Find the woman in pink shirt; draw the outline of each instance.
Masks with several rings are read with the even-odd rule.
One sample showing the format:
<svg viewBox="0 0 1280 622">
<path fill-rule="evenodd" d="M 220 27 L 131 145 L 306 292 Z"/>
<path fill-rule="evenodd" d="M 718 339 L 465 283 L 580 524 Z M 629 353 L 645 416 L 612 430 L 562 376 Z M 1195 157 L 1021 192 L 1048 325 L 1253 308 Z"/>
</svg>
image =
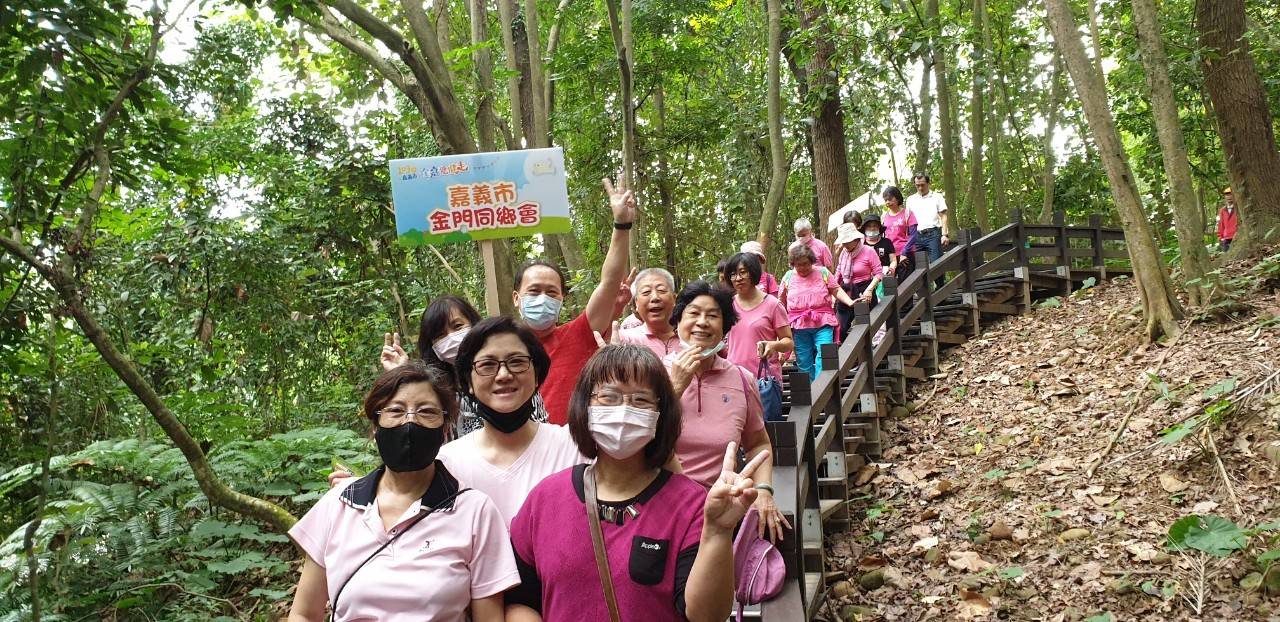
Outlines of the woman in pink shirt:
<svg viewBox="0 0 1280 622">
<path fill-rule="evenodd" d="M 838 323 L 833 304 L 833 297 L 846 305 L 853 306 L 853 301 L 838 285 L 834 277 L 825 267 L 815 266 L 813 250 L 803 244 L 793 243 L 789 249 L 788 255 L 792 269 L 784 275 L 781 285 L 781 301 L 787 307 L 788 319 L 793 330 L 796 352 L 797 365 L 813 382 L 821 370 L 821 345 L 834 342 L 834 330 Z"/>
<path fill-rule="evenodd" d="M 660 361 L 648 349 L 632 344 L 603 346 L 586 364 L 568 406 L 568 425 L 582 454 L 596 459 L 594 465 L 579 465 L 551 476 L 534 489 L 512 524 L 512 541 L 521 575 L 520 586 L 508 593 L 508 622 L 611 620 L 611 609 L 623 620 L 670 621 L 727 619 L 733 601 L 732 532 L 760 493 L 751 477 L 768 461 L 769 451 L 757 454 L 740 473 L 733 470 L 738 451 L 733 442 L 721 451 L 717 473 L 708 490 L 685 476 L 664 469 L 681 435 L 681 405 Z M 594 522 L 598 527 L 607 580 L 614 595 L 612 603 L 606 598 L 593 540 Z"/>
<path fill-rule="evenodd" d="M 682 467 L 688 476 L 708 487 L 714 483 L 720 471 L 721 454 L 728 443 L 736 443 L 745 449 L 748 459 L 770 449 L 770 440 L 764 425 L 764 410 L 754 376 L 746 369 L 716 355 L 724 346 L 725 329 L 733 329 L 738 319 L 730 292 L 705 281 L 694 281 L 685 286 L 677 298 L 673 319 L 680 340 L 688 346 L 684 351 L 666 356 L 664 360 L 681 403 L 683 427 L 676 449 Z M 767 527 L 771 537 L 781 538 L 785 521 L 775 505 L 771 487 L 755 501 L 761 516 L 762 535 Z M 772 463 L 766 461 L 756 473 L 756 481 L 767 485 L 772 483 Z"/>
<path fill-rule="evenodd" d="M 882 279 L 884 268 L 875 249 L 864 244 L 864 236 L 854 223 L 846 223 L 839 226 L 836 244 L 842 250 L 836 275 L 838 283 L 843 291 L 856 302 L 864 302 L 875 305 L 875 289 Z M 854 316 L 853 306 L 840 302 L 837 306 L 841 338 L 847 334 Z"/>
<path fill-rule="evenodd" d="M 911 256 L 916 244 L 918 223 L 914 215 L 906 208 L 901 190 L 894 186 L 888 186 L 882 193 L 886 210 L 881 217 L 885 237 L 893 242 L 898 260 L 898 267 L 896 278 L 902 279 L 913 270 Z"/>
<path fill-rule="evenodd" d="M 767 258 L 760 243 L 753 240 L 742 243 L 739 252 L 744 253 L 750 253 L 756 255 L 761 263 L 762 271 L 761 279 L 757 286 L 762 291 L 769 295 L 776 297 L 779 293 L 779 286 L 775 277 L 767 271 Z"/>
<path fill-rule="evenodd" d="M 520 581 L 504 521 L 492 501 L 483 493 L 462 486 L 436 456 L 457 413 L 450 381 L 439 369 L 412 363 L 384 372 L 375 382 L 362 406 L 374 429 L 374 439 L 384 464 L 372 473 L 328 492 L 288 533 L 306 555 L 289 617 L 291 621 L 324 620 L 327 607 L 331 607 L 334 619 L 477 621 L 498 622 L 504 619 L 503 592 Z"/>
<path fill-rule="evenodd" d="M 727 346 L 728 360 L 754 373 L 771 376 L 781 383 L 782 379 L 781 368 L 777 359 L 790 353 L 793 348 L 792 333 L 785 309 L 777 298 L 764 293 L 755 285 L 759 280 L 762 268 L 757 256 L 751 253 L 739 253 L 730 257 L 725 264 L 725 276 L 734 293 L 733 308 L 739 319 L 728 332 Z"/>
</svg>

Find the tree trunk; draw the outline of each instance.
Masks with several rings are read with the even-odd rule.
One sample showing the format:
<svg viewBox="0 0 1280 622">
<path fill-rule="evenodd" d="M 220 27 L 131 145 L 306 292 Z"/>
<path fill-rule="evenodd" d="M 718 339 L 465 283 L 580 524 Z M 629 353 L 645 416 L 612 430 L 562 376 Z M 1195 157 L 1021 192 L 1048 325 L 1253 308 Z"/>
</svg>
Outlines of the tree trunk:
<svg viewBox="0 0 1280 622">
<path fill-rule="evenodd" d="M 1108 103 L 1104 79 L 1087 57 L 1083 43 L 1068 0 L 1045 0 L 1047 19 L 1057 48 L 1077 90 L 1106 171 L 1115 203 L 1122 222 L 1136 282 L 1140 290 L 1146 321 L 1146 333 L 1150 339 L 1175 336 L 1181 331 L 1178 322 L 1182 314 L 1145 215 L 1135 181 Z"/>
<path fill-rule="evenodd" d="M 1003 72 L 1001 68 L 1003 60 L 1002 54 L 996 54 L 991 33 L 990 18 L 984 1 L 982 20 L 982 29 L 983 45 L 986 52 L 995 56 L 991 59 L 995 66 L 994 71 L 988 68 L 988 76 L 995 75 L 994 87 L 988 91 L 991 93 L 990 118 L 991 145 L 990 156 L 992 167 L 992 189 L 995 195 L 996 211 L 999 222 L 1008 222 L 1009 210 L 1004 165 L 1004 155 L 1002 151 L 1002 142 L 1004 135 L 1003 109 L 1008 102 L 1004 98 Z"/>
<path fill-rule="evenodd" d="M 477 80 L 477 127 L 480 150 L 487 152 L 499 151 L 497 121 L 493 103 L 496 89 L 492 71 L 492 62 L 488 46 L 484 45 L 488 40 L 486 0 L 468 0 L 471 25 L 471 43 L 474 48 L 473 57 Z M 508 239 L 492 240 L 494 254 L 495 278 L 500 288 L 513 281 L 514 275 L 511 246 Z M 513 315 L 514 310 L 510 296 L 505 295 L 497 295 L 498 306 L 497 313 L 504 315 Z"/>
<path fill-rule="evenodd" d="M 781 58 L 782 19 L 781 0 L 765 0 L 768 26 L 767 93 L 767 98 L 771 175 L 768 192 L 757 236 L 758 240 L 767 253 L 773 232 L 776 226 L 781 204 L 783 200 L 789 163 L 786 159 L 786 153 L 782 132 L 781 82 L 780 70 Z"/>
<path fill-rule="evenodd" d="M 1054 136 L 1063 97 L 1062 64 L 1061 57 L 1055 51 L 1048 104 L 1045 113 L 1047 120 L 1047 126 L 1043 141 L 1043 154 L 1044 166 L 1042 176 L 1042 185 L 1044 192 L 1041 211 L 1037 222 L 1048 224 L 1051 220 L 1054 206 L 1056 177 L 1055 173 L 1056 155 L 1054 148 Z"/>
<path fill-rule="evenodd" d="M 922 55 L 921 60 L 922 70 L 919 94 L 921 112 L 919 133 L 917 137 L 916 152 L 913 172 L 927 172 L 929 167 L 930 153 L 930 142 L 932 127 L 933 101 L 932 88 L 932 69 L 933 61 L 931 55 Z"/>
<path fill-rule="evenodd" d="M 530 139 L 530 147 L 549 147 L 549 112 L 545 106 L 543 72 L 536 0 L 525 0 L 525 29 L 528 47 L 528 53 L 530 70 L 531 108 L 533 114 L 532 129 L 529 133 Z"/>
<path fill-rule="evenodd" d="M 1242 257 L 1278 234 L 1280 223 L 1280 184 L 1275 183 L 1280 174 L 1280 154 L 1277 150 L 1268 101 L 1245 35 L 1245 4 L 1243 0 L 1197 0 L 1196 17 L 1201 47 L 1207 51 L 1202 60 L 1206 88 L 1211 99 L 1240 216 L 1239 229 L 1232 244 L 1230 257 Z"/>
<path fill-rule="evenodd" d="M 1208 272 L 1209 261 L 1200 227 L 1201 222 L 1186 145 L 1180 125 L 1177 101 L 1171 87 L 1168 62 L 1161 38 L 1161 28 L 1154 0 L 1132 0 L 1133 17 L 1140 49 L 1164 163 L 1164 169 L 1170 185 L 1170 195 L 1184 276 L 1195 284 L 1186 284 L 1189 301 L 1194 307 L 1208 303 L 1209 287 L 1201 285 Z"/>
<path fill-rule="evenodd" d="M 977 225 L 984 233 L 990 232 L 989 216 L 987 212 L 983 154 L 985 130 L 984 88 L 988 82 L 985 48 L 981 35 L 983 28 L 985 9 L 985 0 L 973 0 L 973 16 L 972 25 L 974 41 L 973 71 L 970 116 L 970 133 L 973 144 L 970 155 L 970 177 L 968 198 L 972 214 Z"/>
<path fill-rule="evenodd" d="M 946 52 L 935 47 L 934 60 L 934 71 L 937 88 L 940 123 L 940 135 L 942 142 L 942 153 L 943 185 L 945 198 L 954 209 L 959 207 L 959 194 L 957 190 L 957 162 L 959 157 L 956 151 L 955 121 L 952 104 L 952 92 L 946 66 Z M 948 220 L 949 229 L 948 236 L 953 238 L 959 226 L 959 218 L 954 213 Z M 936 16 L 938 0 L 930 0 L 929 11 Z"/>
<path fill-rule="evenodd" d="M 1103 55 L 1099 24 L 1099 16 L 1097 8 L 1097 0 L 1085 0 L 1086 10 L 1087 8 L 1088 24 L 1093 54 L 1093 61 L 1096 67 L 1098 74 L 1103 77 L 1104 86 L 1106 75 L 1102 61 Z"/>
<path fill-rule="evenodd" d="M 498 0 L 500 29 L 506 58 L 505 63 L 509 76 L 507 80 L 507 88 L 511 113 L 511 128 L 512 142 L 509 149 L 519 149 L 524 135 L 524 126 L 522 116 L 521 93 L 521 74 L 513 26 L 517 11 L 513 0 Z"/>
<path fill-rule="evenodd" d="M 667 149 L 657 149 L 657 177 L 656 182 L 662 214 L 662 227 L 665 267 L 672 274 L 679 274 L 676 267 L 677 259 L 677 239 L 675 233 L 675 205 L 674 201 L 675 187 L 671 180 Z M 665 122 L 665 91 L 663 83 L 659 80 L 655 86 L 653 97 L 654 113 L 654 127 L 655 137 L 664 144 L 668 144 Z"/>
<path fill-rule="evenodd" d="M 622 167 L 621 176 L 627 186 L 638 193 L 636 182 L 636 129 L 635 106 L 633 90 L 634 84 L 632 60 L 631 17 L 631 0 L 605 0 L 618 68 L 620 88 L 619 93 L 622 121 Z M 647 249 L 643 211 L 637 211 L 635 230 L 630 237 L 631 255 L 634 265 L 645 265 L 647 261 Z"/>
<path fill-rule="evenodd" d="M 555 13 L 555 18 L 549 31 L 546 49 L 546 58 L 553 59 L 560 40 L 560 34 L 566 12 L 574 0 L 560 0 Z M 549 117 L 555 109 L 555 84 L 549 72 L 544 72 L 544 106 Z M 629 24 L 624 30 L 630 32 Z M 629 7 L 630 0 L 626 0 Z M 630 34 L 626 37 L 630 41 Z"/>
</svg>

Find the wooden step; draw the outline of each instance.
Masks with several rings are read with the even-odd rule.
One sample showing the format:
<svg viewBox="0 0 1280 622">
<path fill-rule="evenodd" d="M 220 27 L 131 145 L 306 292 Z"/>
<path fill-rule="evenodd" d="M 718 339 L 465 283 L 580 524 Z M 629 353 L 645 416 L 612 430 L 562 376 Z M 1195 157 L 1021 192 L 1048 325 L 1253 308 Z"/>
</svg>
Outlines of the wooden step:
<svg viewBox="0 0 1280 622">
<path fill-rule="evenodd" d="M 828 519 L 843 507 L 847 502 L 846 500 L 836 499 L 820 499 L 820 518 L 824 521 Z"/>
</svg>

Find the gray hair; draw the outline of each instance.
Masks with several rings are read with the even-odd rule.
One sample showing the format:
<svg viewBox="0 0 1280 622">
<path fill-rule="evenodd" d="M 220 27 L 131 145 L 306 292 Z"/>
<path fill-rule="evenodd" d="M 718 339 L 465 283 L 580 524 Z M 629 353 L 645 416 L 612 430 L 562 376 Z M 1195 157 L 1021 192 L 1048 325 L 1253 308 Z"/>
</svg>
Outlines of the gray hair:
<svg viewBox="0 0 1280 622">
<path fill-rule="evenodd" d="M 812 230 L 813 226 L 810 220 L 803 217 L 796 220 L 794 224 L 794 232 L 797 233 L 804 230 Z"/>
<path fill-rule="evenodd" d="M 669 290 L 674 296 L 675 290 L 674 276 L 668 271 L 659 267 L 652 268 L 647 268 L 639 272 L 631 285 L 631 292 L 633 297 L 637 295 L 639 283 L 648 277 L 655 276 L 659 276 L 665 281 Z"/>
</svg>

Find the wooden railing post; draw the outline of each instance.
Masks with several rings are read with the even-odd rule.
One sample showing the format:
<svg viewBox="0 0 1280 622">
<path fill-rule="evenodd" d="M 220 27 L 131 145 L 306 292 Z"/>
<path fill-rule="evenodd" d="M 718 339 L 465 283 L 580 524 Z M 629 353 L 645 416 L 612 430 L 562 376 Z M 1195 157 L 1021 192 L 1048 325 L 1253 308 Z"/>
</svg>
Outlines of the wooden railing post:
<svg viewBox="0 0 1280 622">
<path fill-rule="evenodd" d="M 980 333 L 980 312 L 975 280 L 973 276 L 974 260 L 975 251 L 973 249 L 972 243 L 977 239 L 973 237 L 972 230 L 963 230 L 959 232 L 962 246 L 961 266 L 963 275 L 961 292 L 961 303 L 968 308 L 969 319 L 968 334 L 970 338 L 977 337 Z"/>
<path fill-rule="evenodd" d="M 1028 243 L 1023 216 L 1021 209 L 1014 209 L 1012 214 L 1014 221 L 1014 239 L 1013 243 L 1016 250 L 1016 259 L 1014 271 L 1014 277 L 1020 280 L 1019 286 L 1019 304 L 1020 312 L 1025 313 L 1031 309 L 1031 282 L 1029 260 L 1027 251 Z"/>
<path fill-rule="evenodd" d="M 915 251 L 913 256 L 916 264 L 924 270 L 925 278 L 921 286 L 920 295 L 925 308 L 919 321 L 921 342 L 920 344 L 923 349 L 920 366 L 931 374 L 937 373 L 938 358 L 937 335 L 932 299 L 932 292 L 934 284 L 931 273 L 932 268 L 929 264 L 927 251 Z"/>
<path fill-rule="evenodd" d="M 1102 216 L 1099 214 L 1092 214 L 1089 218 L 1089 224 L 1093 249 L 1092 265 L 1097 271 L 1098 284 L 1107 279 L 1104 249 L 1104 242 L 1102 236 Z"/>
<path fill-rule="evenodd" d="M 1056 211 L 1053 217 L 1053 224 L 1056 229 L 1056 245 L 1059 262 L 1056 268 L 1056 273 L 1061 277 L 1062 287 L 1062 295 L 1067 296 L 1071 294 L 1073 286 L 1071 274 L 1071 267 L 1072 263 L 1069 251 L 1070 247 L 1064 212 Z"/>
<path fill-rule="evenodd" d="M 822 409 L 825 416 L 821 422 L 815 419 L 813 428 L 815 433 L 830 419 L 834 424 L 834 436 L 823 457 L 825 465 L 826 475 L 819 488 L 823 498 L 836 498 L 847 501 L 849 497 L 849 479 L 852 469 L 847 460 L 845 441 L 845 418 L 842 413 L 842 377 L 839 373 L 839 346 L 835 343 L 822 345 L 821 350 L 822 370 L 835 370 L 837 376 L 834 381 L 830 396 Z M 849 525 L 850 517 L 847 503 L 842 503 L 828 520 L 845 526 Z"/>
<path fill-rule="evenodd" d="M 854 307 L 855 313 L 854 324 L 863 326 L 867 328 L 863 342 L 859 344 L 863 361 L 861 365 L 866 371 L 866 378 L 861 391 L 858 395 L 859 423 L 864 423 L 868 426 L 864 431 L 864 440 L 869 446 L 878 447 L 882 451 L 879 419 L 881 412 L 876 384 L 876 369 L 873 363 L 874 357 L 874 331 L 870 331 L 870 306 L 863 302 L 857 302 Z"/>
<path fill-rule="evenodd" d="M 905 403 L 905 373 L 902 349 L 901 311 L 904 301 L 898 292 L 898 280 L 892 276 L 888 276 L 883 280 L 885 297 L 884 302 L 890 306 L 891 313 L 887 316 L 884 326 L 886 333 L 886 339 L 891 339 L 888 353 L 883 362 L 888 378 L 891 383 L 891 397 L 895 403 Z"/>
</svg>

